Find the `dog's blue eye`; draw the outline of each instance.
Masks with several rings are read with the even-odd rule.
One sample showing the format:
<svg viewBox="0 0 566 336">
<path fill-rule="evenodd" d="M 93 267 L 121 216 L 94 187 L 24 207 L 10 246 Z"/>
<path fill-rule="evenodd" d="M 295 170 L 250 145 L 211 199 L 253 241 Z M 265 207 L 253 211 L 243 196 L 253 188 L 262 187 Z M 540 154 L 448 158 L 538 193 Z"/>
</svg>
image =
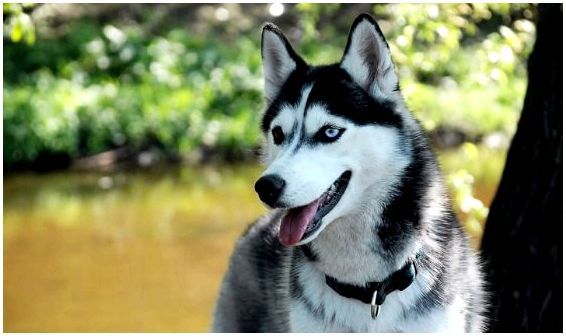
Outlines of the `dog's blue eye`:
<svg viewBox="0 0 566 336">
<path fill-rule="evenodd" d="M 335 128 L 327 128 L 325 131 L 325 135 L 329 138 L 334 138 L 339 135 L 339 130 Z"/>
<path fill-rule="evenodd" d="M 275 126 L 272 130 L 272 134 L 274 143 L 277 145 L 281 144 L 284 140 L 284 134 L 281 127 L 279 126 Z"/>
<path fill-rule="evenodd" d="M 322 142 L 332 142 L 337 140 L 341 136 L 345 129 L 327 125 L 327 126 L 322 127 L 315 135 L 315 140 Z"/>
</svg>

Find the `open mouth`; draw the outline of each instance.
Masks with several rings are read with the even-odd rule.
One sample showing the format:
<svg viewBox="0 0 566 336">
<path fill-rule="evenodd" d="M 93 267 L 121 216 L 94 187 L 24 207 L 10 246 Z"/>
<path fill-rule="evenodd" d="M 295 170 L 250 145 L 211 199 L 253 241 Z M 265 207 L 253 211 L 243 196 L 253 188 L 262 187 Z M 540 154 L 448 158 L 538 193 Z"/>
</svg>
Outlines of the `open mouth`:
<svg viewBox="0 0 566 336">
<path fill-rule="evenodd" d="M 347 187 L 352 174 L 351 171 L 345 171 L 321 196 L 312 202 L 304 206 L 289 209 L 287 213 L 283 218 L 281 224 L 279 237 L 282 244 L 287 245 L 294 245 L 307 238 L 319 229 L 322 223 L 322 218 L 328 214 L 339 202 Z"/>
</svg>

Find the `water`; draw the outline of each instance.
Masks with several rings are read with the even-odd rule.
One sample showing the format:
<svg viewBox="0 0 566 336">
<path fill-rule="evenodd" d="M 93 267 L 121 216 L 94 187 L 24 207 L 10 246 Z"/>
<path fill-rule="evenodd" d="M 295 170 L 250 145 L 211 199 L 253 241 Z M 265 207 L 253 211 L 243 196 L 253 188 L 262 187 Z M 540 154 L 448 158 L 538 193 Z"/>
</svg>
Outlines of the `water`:
<svg viewBox="0 0 566 336">
<path fill-rule="evenodd" d="M 204 332 L 210 327 L 212 311 L 222 277 L 235 241 L 248 224 L 265 211 L 253 190 L 253 183 L 262 170 L 257 165 L 238 165 L 227 167 L 207 166 L 198 168 L 180 167 L 147 171 L 111 172 L 64 172 L 39 175 L 28 174 L 11 176 L 4 180 L 4 327 L 6 332 L 125 331 L 175 332 L 179 331 Z M 489 204 L 496 183 L 480 180 L 475 184 L 481 199 Z"/>
<path fill-rule="evenodd" d="M 6 331 L 207 331 L 215 297 L 235 240 L 245 227 L 264 211 L 251 187 L 261 170 L 256 166 L 232 167 L 176 168 L 159 171 L 106 174 L 102 173 L 60 173 L 45 175 L 22 175 L 9 178 L 4 182 L 4 325 Z"/>
</svg>

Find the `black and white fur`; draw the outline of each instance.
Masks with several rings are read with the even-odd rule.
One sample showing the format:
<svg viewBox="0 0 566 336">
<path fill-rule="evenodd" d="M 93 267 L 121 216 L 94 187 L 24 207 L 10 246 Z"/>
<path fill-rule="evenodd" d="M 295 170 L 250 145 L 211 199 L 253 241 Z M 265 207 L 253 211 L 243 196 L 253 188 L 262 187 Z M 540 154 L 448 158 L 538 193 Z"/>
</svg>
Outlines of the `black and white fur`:
<svg viewBox="0 0 566 336">
<path fill-rule="evenodd" d="M 284 36 L 274 25 L 268 24 L 263 28 L 262 43 L 267 106 L 261 125 L 266 137 L 265 152 L 266 174 L 277 174 L 286 181 L 285 189 L 273 211 L 250 226 L 237 243 L 223 282 L 214 317 L 213 331 L 222 332 L 479 332 L 484 330 L 485 295 L 483 277 L 478 260 L 451 207 L 437 163 L 420 126 L 408 110 L 400 91 L 397 77 L 388 46 L 377 24 L 369 15 L 363 14 L 353 23 L 344 55 L 340 63 L 323 66 L 310 66 L 296 54 Z M 352 177 L 338 204 L 322 220 L 322 224 L 313 235 L 293 246 L 283 246 L 278 239 L 280 222 L 287 209 L 304 205 L 319 197 L 346 168 L 352 172 Z M 402 292 L 396 290 L 387 297 L 376 320 L 371 318 L 369 305 L 341 296 L 325 284 L 325 274 L 345 283 L 362 286 L 367 282 L 381 281 L 418 254 L 416 265 L 418 273 L 413 283 Z M 319 143 L 312 137 L 318 129 L 329 124 L 345 129 L 340 138 L 333 143 Z M 273 140 L 272 131 L 275 126 L 281 127 L 286 140 L 277 146 Z"/>
</svg>

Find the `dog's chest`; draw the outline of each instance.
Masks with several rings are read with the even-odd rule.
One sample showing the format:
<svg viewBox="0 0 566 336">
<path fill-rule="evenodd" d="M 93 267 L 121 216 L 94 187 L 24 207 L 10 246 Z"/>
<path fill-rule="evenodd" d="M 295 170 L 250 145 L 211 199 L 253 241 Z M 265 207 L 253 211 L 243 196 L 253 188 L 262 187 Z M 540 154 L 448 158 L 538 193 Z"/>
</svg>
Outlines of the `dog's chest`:
<svg viewBox="0 0 566 336">
<path fill-rule="evenodd" d="M 371 318 L 371 306 L 358 300 L 341 296 L 326 284 L 324 275 L 308 265 L 303 265 L 297 269 L 296 275 L 292 283 L 294 294 L 290 301 L 289 317 L 290 321 L 290 332 L 415 332 L 464 331 L 463 310 L 459 299 L 451 304 L 423 313 L 411 309 L 417 298 L 421 296 L 425 285 L 422 277 L 417 277 L 414 283 L 402 292 L 397 291 L 388 295 L 376 319 Z"/>
<path fill-rule="evenodd" d="M 319 301 L 314 300 L 312 301 L 306 298 L 293 299 L 291 303 L 290 316 L 291 332 L 399 332 L 400 323 L 394 323 L 395 319 L 389 314 L 380 314 L 376 320 L 371 319 L 370 309 L 369 305 L 349 299 L 340 297 L 334 298 L 329 295 L 325 296 Z M 397 324 L 397 328 L 393 327 Z"/>
<path fill-rule="evenodd" d="M 303 266 L 297 273 L 294 285 L 296 287 L 295 294 L 291 301 L 290 314 L 290 322 L 291 332 L 393 332 L 400 331 L 400 313 L 395 298 L 391 298 L 388 307 L 384 306 L 376 319 L 372 319 L 370 305 L 357 300 L 343 297 L 326 285 L 324 275 L 307 266 Z"/>
</svg>

